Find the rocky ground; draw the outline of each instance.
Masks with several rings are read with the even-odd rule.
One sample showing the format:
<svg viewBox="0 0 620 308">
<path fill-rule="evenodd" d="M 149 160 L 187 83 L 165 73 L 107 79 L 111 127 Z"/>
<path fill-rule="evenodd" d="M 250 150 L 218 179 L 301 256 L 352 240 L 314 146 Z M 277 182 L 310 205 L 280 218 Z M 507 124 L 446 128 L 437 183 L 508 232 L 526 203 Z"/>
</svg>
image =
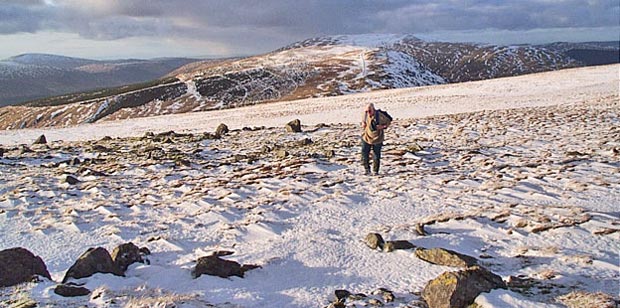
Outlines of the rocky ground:
<svg viewBox="0 0 620 308">
<path fill-rule="evenodd" d="M 534 302 L 570 306 L 567 294 L 579 290 L 605 293 L 618 298 L 618 262 L 620 219 L 617 209 L 620 199 L 620 103 L 616 95 L 568 105 L 477 112 L 395 121 L 388 131 L 380 176 L 364 176 L 359 161 L 359 128 L 351 124 L 305 126 L 302 133 L 292 133 L 281 127 L 236 129 L 223 135 L 162 133 L 130 138 L 110 138 L 81 142 L 63 142 L 2 148 L 0 163 L 0 211 L 1 249 L 22 246 L 43 258 L 56 282 L 87 247 L 109 247 L 129 241 L 151 249 L 150 264 L 130 268 L 126 277 L 111 281 L 123 287 L 101 285 L 99 279 L 85 283 L 96 290 L 89 298 L 69 301 L 50 294 L 51 283 L 0 289 L 0 301 L 8 302 L 16 296 L 30 296 L 41 304 L 118 306 L 160 296 L 162 302 L 255 306 L 290 304 L 294 306 L 326 306 L 335 288 L 368 294 L 379 287 L 393 291 L 397 299 L 382 304 L 398 307 L 425 307 L 420 293 L 427 282 L 450 268 L 420 262 L 409 249 L 387 254 L 370 250 L 361 242 L 370 231 L 391 239 L 405 240 L 419 247 L 442 247 L 473 256 L 494 273 L 514 281 L 511 290 Z M 221 282 L 210 277 L 193 282 L 187 273 L 196 258 L 218 250 L 231 250 L 236 261 L 261 265 L 241 278 Z"/>
</svg>

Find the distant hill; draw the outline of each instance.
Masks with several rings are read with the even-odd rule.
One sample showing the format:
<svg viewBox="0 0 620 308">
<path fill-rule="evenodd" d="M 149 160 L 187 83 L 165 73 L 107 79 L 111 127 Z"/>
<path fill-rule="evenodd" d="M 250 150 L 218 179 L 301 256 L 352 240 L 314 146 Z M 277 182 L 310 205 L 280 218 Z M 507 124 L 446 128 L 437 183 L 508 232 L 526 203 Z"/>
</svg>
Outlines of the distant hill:
<svg viewBox="0 0 620 308">
<path fill-rule="evenodd" d="M 196 59 L 170 58 L 147 60 L 125 60 L 101 61 L 44 54 L 24 54 L 0 61 L 0 106 L 4 106 L 46 97 L 64 94 L 118 86 L 134 83 L 139 83 L 159 78 L 180 66 L 196 61 Z"/>
<path fill-rule="evenodd" d="M 385 89 L 411 87 L 497 78 L 589 65 L 596 60 L 585 57 L 575 50 L 617 52 L 613 44 L 595 43 L 560 43 L 536 46 L 527 45 L 499 46 L 481 44 L 434 42 L 424 41 L 410 35 L 373 35 L 360 35 L 319 37 L 298 42 L 266 54 L 249 57 L 194 62 L 176 69 L 164 78 L 146 83 L 48 98 L 26 103 L 19 107 L 0 109 L 0 129 L 73 125 L 80 123 L 237 107 L 247 105 L 296 99 L 339 95 Z M 115 65 L 83 64 L 72 70 L 92 72 L 104 71 Z"/>
</svg>

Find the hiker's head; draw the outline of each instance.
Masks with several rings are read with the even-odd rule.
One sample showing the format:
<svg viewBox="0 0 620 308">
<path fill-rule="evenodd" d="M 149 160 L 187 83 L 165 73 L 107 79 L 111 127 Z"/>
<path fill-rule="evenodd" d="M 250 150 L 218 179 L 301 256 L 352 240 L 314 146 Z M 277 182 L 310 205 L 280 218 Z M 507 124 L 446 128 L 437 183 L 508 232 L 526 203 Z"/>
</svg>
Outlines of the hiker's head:
<svg viewBox="0 0 620 308">
<path fill-rule="evenodd" d="M 369 103 L 366 107 L 365 112 L 369 114 L 374 114 L 375 112 L 375 108 L 373 103 Z"/>
</svg>

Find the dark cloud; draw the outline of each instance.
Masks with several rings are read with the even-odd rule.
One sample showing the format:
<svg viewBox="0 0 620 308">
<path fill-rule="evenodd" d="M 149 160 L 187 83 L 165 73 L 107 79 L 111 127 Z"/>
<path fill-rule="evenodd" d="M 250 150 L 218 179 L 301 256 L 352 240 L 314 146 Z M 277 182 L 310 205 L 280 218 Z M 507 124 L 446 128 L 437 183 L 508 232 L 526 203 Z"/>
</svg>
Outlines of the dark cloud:
<svg viewBox="0 0 620 308">
<path fill-rule="evenodd" d="M 87 39 L 106 40 L 134 37 L 171 38 L 184 38 L 210 41 L 235 47 L 263 50 L 279 46 L 284 42 L 322 35 L 337 34 L 384 33 L 414 33 L 438 31 L 466 31 L 490 29 L 507 30 L 526 30 L 552 28 L 601 27 L 617 27 L 620 16 L 620 5 L 617 0 L 533 0 L 511 1 L 485 0 L 441 0 L 437 1 L 401 0 L 374 1 L 368 0 L 317 0 L 299 1 L 277 0 L 188 0 L 182 1 L 160 0 L 0 0 L 0 34 L 42 31 L 46 30 L 76 33 Z"/>
</svg>

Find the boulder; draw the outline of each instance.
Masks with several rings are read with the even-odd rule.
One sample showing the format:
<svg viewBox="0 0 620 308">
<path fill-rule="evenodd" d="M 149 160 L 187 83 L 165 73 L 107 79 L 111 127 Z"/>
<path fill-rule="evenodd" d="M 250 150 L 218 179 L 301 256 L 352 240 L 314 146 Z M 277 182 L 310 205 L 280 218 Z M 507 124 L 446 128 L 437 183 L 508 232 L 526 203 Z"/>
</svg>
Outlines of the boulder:
<svg viewBox="0 0 620 308">
<path fill-rule="evenodd" d="M 226 278 L 231 276 L 235 276 L 243 278 L 246 271 L 260 267 L 255 265 L 241 265 L 237 262 L 228 260 L 221 259 L 218 255 L 209 255 L 211 256 L 202 257 L 197 260 L 196 266 L 192 272 L 193 278 L 197 278 L 204 274 Z"/>
<path fill-rule="evenodd" d="M 5 152 L 5 150 L 4 149 L 0 147 L 0 157 L 4 157 L 3 156 Z"/>
<path fill-rule="evenodd" d="M 104 248 L 99 247 L 97 248 L 91 248 L 81 255 L 78 259 L 68 270 L 62 282 L 66 283 L 69 278 L 73 278 L 77 279 L 91 276 L 96 273 L 110 273 L 119 276 L 123 276 L 123 272 L 115 265 L 108 251 Z"/>
<path fill-rule="evenodd" d="M 473 257 L 456 252 L 451 250 L 440 248 L 424 249 L 426 248 L 418 248 L 415 252 L 416 256 L 421 259 L 430 263 L 439 265 L 459 267 L 467 267 L 477 265 L 477 259 Z"/>
<path fill-rule="evenodd" d="M 47 141 L 45 135 L 41 135 L 32 143 L 35 144 L 47 144 Z"/>
<path fill-rule="evenodd" d="M 130 242 L 130 243 L 121 244 L 114 249 L 111 255 L 112 260 L 118 269 L 120 269 L 123 273 L 127 270 L 128 266 L 132 264 L 137 262 L 144 263 L 143 255 L 139 247 Z"/>
<path fill-rule="evenodd" d="M 220 123 L 216 129 L 215 134 L 215 135 L 219 136 L 223 136 L 227 134 L 229 131 L 229 130 L 228 126 L 223 123 Z"/>
<path fill-rule="evenodd" d="M 473 303 L 476 297 L 481 293 L 490 291 L 494 289 L 506 287 L 501 277 L 479 266 L 475 266 L 454 272 L 445 272 L 436 278 L 427 283 L 421 295 L 427 303 L 429 308 L 464 308 Z"/>
<path fill-rule="evenodd" d="M 75 285 L 69 284 L 59 284 L 61 285 L 57 285 L 53 292 L 57 294 L 64 297 L 71 297 L 84 296 L 89 295 L 91 291 L 89 289 Z"/>
<path fill-rule="evenodd" d="M 378 248 L 383 249 L 384 243 L 384 241 L 381 235 L 377 233 L 370 233 L 366 236 L 364 241 L 366 245 L 372 249 L 376 249 Z"/>
<path fill-rule="evenodd" d="M 299 133 L 302 132 L 301 125 L 301 123 L 299 119 L 295 119 L 295 120 L 288 122 L 285 126 L 286 130 L 289 132 Z"/>
<path fill-rule="evenodd" d="M 30 281 L 37 275 L 45 277 L 51 280 L 51 277 L 44 263 L 40 257 L 36 256 L 25 248 L 18 247 L 0 251 L 0 287 L 7 287 Z"/>
</svg>

